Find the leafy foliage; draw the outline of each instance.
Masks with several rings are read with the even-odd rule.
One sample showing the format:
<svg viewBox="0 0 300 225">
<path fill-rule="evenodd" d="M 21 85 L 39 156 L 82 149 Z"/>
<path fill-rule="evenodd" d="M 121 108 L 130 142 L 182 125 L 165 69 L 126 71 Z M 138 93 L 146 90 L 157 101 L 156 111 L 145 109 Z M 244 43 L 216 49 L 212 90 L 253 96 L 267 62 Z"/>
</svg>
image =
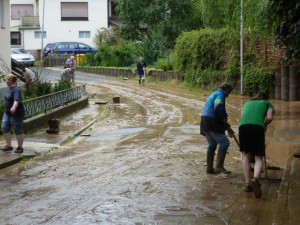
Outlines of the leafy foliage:
<svg viewBox="0 0 300 225">
<path fill-rule="evenodd" d="M 203 29 L 199 31 L 194 31 L 183 33 L 177 40 L 175 48 L 176 62 L 175 66 L 176 70 L 180 72 L 185 74 L 185 79 L 189 82 L 193 82 L 197 83 L 201 85 L 206 85 L 207 77 L 213 78 L 214 76 L 211 72 L 222 69 L 224 65 L 226 53 L 227 33 L 226 29 L 220 29 L 215 31 L 211 29 Z"/>
<path fill-rule="evenodd" d="M 188 25 L 189 20 L 186 19 L 189 18 L 193 8 L 193 3 L 189 0 L 150 0 L 130 0 L 132 1 L 124 0 L 116 0 L 117 4 L 117 9 L 124 25 L 122 32 L 123 36 L 129 39 L 135 40 L 141 38 L 140 28 L 145 27 L 149 30 L 154 30 L 161 29 L 165 38 L 167 43 L 173 43 L 176 38 Z"/>
<path fill-rule="evenodd" d="M 54 88 L 53 86 L 52 92 L 56 92 L 64 90 L 69 89 L 73 86 L 72 85 L 70 81 L 65 81 L 64 79 L 60 79 L 58 83 L 55 83 Z"/>
<path fill-rule="evenodd" d="M 246 67 L 243 72 L 244 76 L 243 84 L 245 92 L 251 95 L 254 93 L 256 93 L 260 90 L 262 90 L 268 93 L 271 86 L 274 85 L 273 72 L 276 69 L 272 67 L 270 68 L 254 68 Z"/>
<path fill-rule="evenodd" d="M 140 44 L 139 53 L 139 55 L 144 57 L 148 64 L 153 64 L 160 58 L 164 57 L 167 51 L 166 44 L 166 39 L 164 38 L 162 30 L 158 29 L 159 30 L 154 30 L 150 31 L 149 35 L 145 35 Z"/>
<path fill-rule="evenodd" d="M 106 44 L 110 45 L 114 45 L 117 44 L 117 43 L 120 38 L 120 29 L 116 27 L 110 28 L 104 28 L 104 27 L 97 30 L 93 40 L 96 45 L 98 47 L 105 43 Z"/>
<path fill-rule="evenodd" d="M 110 45 L 106 43 L 101 45 L 99 48 L 99 53 L 98 51 L 95 55 L 91 53 L 86 55 L 85 65 L 94 66 L 104 66 L 111 67 L 109 66 L 122 67 L 126 67 L 131 65 L 136 62 L 137 62 L 139 53 L 139 45 L 136 43 L 131 41 L 127 41 L 123 40 L 124 41 L 120 41 L 118 45 Z"/>
<path fill-rule="evenodd" d="M 271 4 L 271 11 L 276 15 L 272 18 L 278 19 L 276 26 L 275 33 L 276 43 L 280 46 L 286 46 L 285 56 L 282 58 L 281 63 L 285 61 L 298 62 L 300 61 L 300 2 L 295 0 L 273 0 Z"/>
<path fill-rule="evenodd" d="M 48 73 L 41 69 L 35 72 L 35 76 L 31 84 L 27 85 L 27 86 L 24 93 L 24 98 L 25 100 L 34 98 L 38 97 L 63 90 L 71 88 L 71 82 L 60 80 L 58 84 L 56 84 L 53 88 L 50 81 L 45 81 L 48 75 Z"/>
<path fill-rule="evenodd" d="M 215 29 L 224 27 L 228 27 L 231 31 L 235 33 L 239 33 L 241 24 L 241 0 L 225 0 L 221 1 L 217 0 L 202 0 L 198 2 L 203 22 L 205 27 L 209 27 Z M 270 0 L 243 0 L 243 14 L 244 28 L 254 39 L 259 38 L 264 38 L 268 37 L 272 34 L 273 30 L 273 20 L 268 9 Z"/>
</svg>

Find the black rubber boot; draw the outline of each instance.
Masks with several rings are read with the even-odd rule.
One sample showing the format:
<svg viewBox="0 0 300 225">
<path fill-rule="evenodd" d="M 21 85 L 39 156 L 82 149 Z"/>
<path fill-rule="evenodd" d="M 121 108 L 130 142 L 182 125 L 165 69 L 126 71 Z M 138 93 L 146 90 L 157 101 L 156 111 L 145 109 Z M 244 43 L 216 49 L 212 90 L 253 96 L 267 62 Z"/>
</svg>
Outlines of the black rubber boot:
<svg viewBox="0 0 300 225">
<path fill-rule="evenodd" d="M 139 79 L 139 84 L 141 87 L 141 79 Z"/>
<path fill-rule="evenodd" d="M 223 150 L 219 148 L 217 156 L 217 161 L 215 171 L 215 173 L 218 173 L 231 174 L 231 171 L 227 171 L 224 167 L 224 163 L 227 151 L 228 150 Z"/>
<path fill-rule="evenodd" d="M 214 170 L 213 165 L 215 152 L 214 151 L 210 152 L 208 150 L 207 155 L 207 164 L 206 173 L 210 174 L 214 174 Z"/>
</svg>

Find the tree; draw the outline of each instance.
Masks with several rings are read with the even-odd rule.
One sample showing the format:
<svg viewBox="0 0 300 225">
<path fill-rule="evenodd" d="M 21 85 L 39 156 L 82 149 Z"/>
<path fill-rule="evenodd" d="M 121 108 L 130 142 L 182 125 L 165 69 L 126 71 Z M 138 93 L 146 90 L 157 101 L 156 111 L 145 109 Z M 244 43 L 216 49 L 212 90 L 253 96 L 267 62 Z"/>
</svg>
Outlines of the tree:
<svg viewBox="0 0 300 225">
<path fill-rule="evenodd" d="M 161 30 L 165 39 L 166 39 L 167 44 L 173 43 L 180 33 L 188 27 L 188 18 L 192 12 L 193 6 L 191 0 L 122 0 L 116 0 L 117 4 L 117 10 L 124 25 L 122 29 L 123 37 L 130 39 L 141 39 L 141 27 L 146 28 L 151 32 Z"/>
<path fill-rule="evenodd" d="M 281 63 L 289 60 L 293 63 L 300 61 L 300 4 L 299 0 L 273 0 L 271 3 L 270 8 L 275 14 L 275 18 L 278 22 L 275 31 L 276 44 L 280 46 L 286 46 L 285 56 L 281 59 Z"/>
<path fill-rule="evenodd" d="M 97 47 L 98 47 L 105 43 L 109 45 L 115 45 L 118 41 L 120 34 L 119 28 L 115 27 L 111 28 L 104 28 L 104 27 L 97 30 L 93 40 Z"/>
</svg>

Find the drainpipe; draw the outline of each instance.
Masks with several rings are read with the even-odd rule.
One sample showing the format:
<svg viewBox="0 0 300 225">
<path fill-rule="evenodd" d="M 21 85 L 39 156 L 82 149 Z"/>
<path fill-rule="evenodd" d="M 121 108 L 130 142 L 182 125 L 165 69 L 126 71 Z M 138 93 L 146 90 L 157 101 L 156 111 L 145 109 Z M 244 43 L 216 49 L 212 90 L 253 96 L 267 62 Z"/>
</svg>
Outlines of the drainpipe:
<svg viewBox="0 0 300 225">
<path fill-rule="evenodd" d="M 45 6 L 45 0 L 43 0 L 43 13 L 42 22 L 42 26 L 41 41 L 41 65 L 43 68 L 43 44 L 44 34 L 43 36 L 44 32 L 44 20 Z"/>
<path fill-rule="evenodd" d="M 109 16 L 110 12 L 110 5 L 109 4 L 110 0 L 107 0 L 107 25 L 109 29 L 109 18 L 110 14 Z"/>
</svg>

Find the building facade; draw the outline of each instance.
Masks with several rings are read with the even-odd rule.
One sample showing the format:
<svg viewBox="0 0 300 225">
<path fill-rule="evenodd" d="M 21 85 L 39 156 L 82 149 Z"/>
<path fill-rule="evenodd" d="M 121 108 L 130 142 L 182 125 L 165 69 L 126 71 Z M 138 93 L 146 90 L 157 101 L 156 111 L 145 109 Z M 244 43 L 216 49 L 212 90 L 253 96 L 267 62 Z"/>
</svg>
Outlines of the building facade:
<svg viewBox="0 0 300 225">
<path fill-rule="evenodd" d="M 109 0 L 27 0 L 11 0 L 11 42 L 13 47 L 22 47 L 37 57 L 38 57 L 41 49 L 44 48 L 47 43 L 56 42 L 66 42 L 71 41 L 82 42 L 94 47 L 93 39 L 96 33 L 96 31 L 102 27 L 108 27 L 108 6 Z"/>
<path fill-rule="evenodd" d="M 11 55 L 10 50 L 10 12 L 9 14 L 10 1 L 8 0 L 0 0 L 0 51 L 0 72 L 6 72 L 4 73 L 10 72 L 11 65 L 11 61 L 10 59 Z"/>
</svg>

